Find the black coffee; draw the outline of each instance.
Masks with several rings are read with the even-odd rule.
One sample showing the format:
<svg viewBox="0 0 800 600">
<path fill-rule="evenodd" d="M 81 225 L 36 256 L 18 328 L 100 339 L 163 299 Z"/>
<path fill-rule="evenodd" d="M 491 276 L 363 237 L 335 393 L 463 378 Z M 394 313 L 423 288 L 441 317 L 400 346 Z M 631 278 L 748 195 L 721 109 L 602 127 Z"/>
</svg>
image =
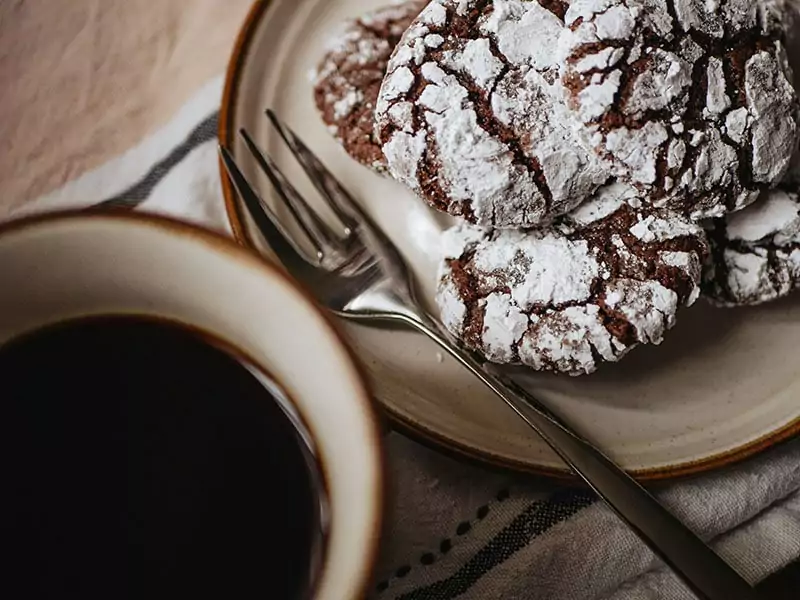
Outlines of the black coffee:
<svg viewBox="0 0 800 600">
<path fill-rule="evenodd" d="M 125 317 L 72 321 L 27 335 L 0 347 L 0 546 L 3 550 L 2 587 L 15 598 L 169 598 L 272 599 L 297 598 L 305 592 L 318 511 L 308 455 L 288 417 L 252 373 L 236 359 L 191 332 L 170 324 Z"/>
</svg>

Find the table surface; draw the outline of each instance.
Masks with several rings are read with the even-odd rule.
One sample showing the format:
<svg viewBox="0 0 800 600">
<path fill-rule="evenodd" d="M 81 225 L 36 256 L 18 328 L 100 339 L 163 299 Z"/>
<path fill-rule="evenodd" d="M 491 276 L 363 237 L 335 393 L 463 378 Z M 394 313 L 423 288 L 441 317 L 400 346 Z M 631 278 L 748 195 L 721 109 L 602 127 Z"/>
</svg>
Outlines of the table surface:
<svg viewBox="0 0 800 600">
<path fill-rule="evenodd" d="M 236 35 L 252 0 L 67 0 L 0 0 L 0 183 L 0 216 L 124 152 L 169 120 L 202 84 L 224 71 Z"/>
</svg>

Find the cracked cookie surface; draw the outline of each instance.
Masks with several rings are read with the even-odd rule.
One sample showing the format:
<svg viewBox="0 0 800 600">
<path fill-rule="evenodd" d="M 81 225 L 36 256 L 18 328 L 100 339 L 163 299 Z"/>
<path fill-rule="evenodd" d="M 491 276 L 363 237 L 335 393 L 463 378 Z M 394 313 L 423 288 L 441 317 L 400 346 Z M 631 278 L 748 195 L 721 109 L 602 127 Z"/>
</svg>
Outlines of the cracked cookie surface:
<svg viewBox="0 0 800 600">
<path fill-rule="evenodd" d="M 760 192 L 779 183 L 787 169 L 797 140 L 797 97 L 792 86 L 776 12 L 768 3 L 745 0 L 710 2 L 703 0 L 574 0 L 565 13 L 565 30 L 559 41 L 562 81 L 567 104 L 579 125 L 585 145 L 615 162 L 615 173 L 640 188 L 655 204 L 685 212 L 695 218 L 716 217 L 751 204 Z"/>
<path fill-rule="evenodd" d="M 503 228 L 530 227 L 570 211 L 608 179 L 608 166 L 577 142 L 564 105 L 552 98 L 552 86 L 557 82 L 556 49 L 568 3 L 558 0 L 433 0 L 420 14 L 397 45 L 382 86 L 376 111 L 376 131 L 392 174 L 434 207 L 474 224 Z"/>
<path fill-rule="evenodd" d="M 503 364 L 523 364 L 537 369 L 578 375 L 594 372 L 601 362 L 617 362 L 638 344 L 660 344 L 667 330 L 674 325 L 679 308 L 693 304 L 699 295 L 702 266 L 707 254 L 707 243 L 702 228 L 685 217 L 663 209 L 641 208 L 637 192 L 630 186 L 616 183 L 605 186 L 591 199 L 548 229 L 527 231 L 491 230 L 461 225 L 446 233 L 437 300 L 445 327 L 469 348 L 485 355 L 490 361 Z"/>
<path fill-rule="evenodd" d="M 800 151 L 796 151 L 789 170 L 778 188 L 763 193 L 756 203 L 739 212 L 704 223 L 708 230 L 711 252 L 704 274 L 703 295 L 715 305 L 731 307 L 763 304 L 783 297 L 800 287 Z M 773 11 L 776 20 L 786 31 L 789 64 L 796 79 L 800 54 L 800 6 L 790 0 L 764 0 L 766 7 Z"/>
<path fill-rule="evenodd" d="M 703 295 L 716 305 L 729 306 L 757 305 L 784 297 L 800 286 L 800 185 L 795 181 L 764 193 L 764 197 L 744 210 L 713 221 L 707 224 L 711 253 L 704 275 Z"/>
<path fill-rule="evenodd" d="M 427 0 L 411 0 L 381 8 L 345 23 L 339 32 L 330 39 L 313 78 L 315 104 L 328 129 L 349 155 L 359 162 L 379 172 L 385 172 L 387 167 L 381 148 L 374 136 L 374 112 L 381 83 L 384 77 L 390 56 L 404 32 L 427 3 Z"/>
</svg>

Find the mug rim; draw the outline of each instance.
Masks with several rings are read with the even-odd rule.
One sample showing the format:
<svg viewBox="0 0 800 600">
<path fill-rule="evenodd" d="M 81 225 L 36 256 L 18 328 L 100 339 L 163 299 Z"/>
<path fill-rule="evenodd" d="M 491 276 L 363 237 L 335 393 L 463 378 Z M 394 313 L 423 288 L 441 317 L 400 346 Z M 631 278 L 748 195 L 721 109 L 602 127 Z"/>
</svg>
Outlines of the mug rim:
<svg viewBox="0 0 800 600">
<path fill-rule="evenodd" d="M 356 393 L 352 398 L 367 427 L 368 444 L 375 457 L 373 512 L 369 520 L 372 530 L 376 532 L 367 542 L 356 588 L 361 596 L 366 594 L 377 564 L 384 525 L 387 492 L 386 461 L 382 431 L 377 410 L 364 369 L 333 318 L 306 289 L 275 264 L 249 250 L 234 239 L 203 225 L 187 222 L 171 216 L 144 212 L 135 212 L 121 208 L 103 209 L 64 209 L 14 218 L 0 223 L 0 240 L 9 234 L 31 230 L 52 224 L 106 221 L 120 223 L 130 223 L 198 241 L 213 251 L 224 253 L 227 257 L 257 270 L 265 277 L 278 279 L 319 318 L 318 324 L 330 334 L 337 348 L 353 369 L 348 376 Z M 256 366 L 268 373 L 272 372 L 230 340 L 224 340 L 212 332 L 199 328 L 203 332 L 231 347 L 240 356 L 244 356 Z M 181 324 L 198 330 L 196 325 L 185 322 Z M 327 550 L 323 559 L 323 566 L 328 562 Z M 326 480 L 328 471 L 320 464 Z M 304 421 L 308 420 L 298 406 Z M 318 436 L 311 430 L 312 437 Z M 330 491 L 330 484 L 324 486 Z"/>
</svg>

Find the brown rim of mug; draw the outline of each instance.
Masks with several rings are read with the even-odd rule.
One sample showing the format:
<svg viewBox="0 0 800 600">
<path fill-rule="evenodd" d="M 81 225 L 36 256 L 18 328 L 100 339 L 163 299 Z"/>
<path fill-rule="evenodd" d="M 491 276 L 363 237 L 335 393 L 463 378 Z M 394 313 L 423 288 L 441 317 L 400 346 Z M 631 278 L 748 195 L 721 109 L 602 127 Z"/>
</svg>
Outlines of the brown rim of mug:
<svg viewBox="0 0 800 600">
<path fill-rule="evenodd" d="M 564 469 L 539 466 L 498 456 L 486 451 L 476 449 L 428 428 L 402 415 L 381 403 L 394 428 L 423 444 L 460 459 L 501 470 L 509 470 L 555 478 L 575 483 L 576 479 L 572 473 Z M 691 477 L 738 463 L 795 436 L 800 434 L 800 416 L 787 425 L 737 448 L 704 458 L 668 466 L 629 471 L 638 480 L 644 482 L 660 482 Z M 227 69 L 218 127 L 218 142 L 228 148 L 232 148 L 234 131 L 233 119 L 244 59 L 250 48 L 255 30 L 271 4 L 270 0 L 257 0 L 252 6 L 239 32 Z M 236 241 L 247 248 L 255 249 L 255 245 L 241 213 L 241 206 L 220 162 L 220 170 L 223 194 L 227 216 Z"/>
<path fill-rule="evenodd" d="M 327 330 L 354 370 L 349 375 L 355 388 L 359 391 L 355 400 L 368 426 L 369 444 L 374 450 L 377 461 L 375 477 L 377 484 L 373 500 L 375 514 L 371 522 L 371 528 L 374 533 L 370 538 L 357 587 L 360 597 L 365 596 L 372 580 L 374 568 L 377 564 L 381 534 L 385 529 L 387 487 L 386 474 L 386 459 L 377 408 L 361 364 L 339 330 L 332 316 L 304 289 L 279 268 L 228 238 L 207 228 L 187 223 L 171 217 L 144 213 L 135 213 L 125 209 L 111 209 L 93 210 L 57 210 L 40 215 L 27 216 L 0 224 L 0 237 L 13 233 L 51 224 L 74 221 L 93 221 L 102 220 L 132 223 L 162 230 L 171 234 L 194 239 L 215 250 L 224 253 L 238 262 L 244 262 L 262 272 L 267 277 L 278 279 L 307 303 L 314 313 L 318 316 L 321 327 Z M 210 336 L 224 348 L 234 349 L 237 356 L 242 356 L 265 373 L 271 372 L 234 344 L 200 328 L 184 322 L 168 319 L 170 321 Z M 323 473 L 326 489 L 330 491 L 329 477 L 323 456 L 320 456 L 320 467 Z M 308 418 L 302 417 L 314 440 L 318 437 L 308 423 Z M 140 316 L 136 313 L 125 313 L 134 316 Z"/>
</svg>

